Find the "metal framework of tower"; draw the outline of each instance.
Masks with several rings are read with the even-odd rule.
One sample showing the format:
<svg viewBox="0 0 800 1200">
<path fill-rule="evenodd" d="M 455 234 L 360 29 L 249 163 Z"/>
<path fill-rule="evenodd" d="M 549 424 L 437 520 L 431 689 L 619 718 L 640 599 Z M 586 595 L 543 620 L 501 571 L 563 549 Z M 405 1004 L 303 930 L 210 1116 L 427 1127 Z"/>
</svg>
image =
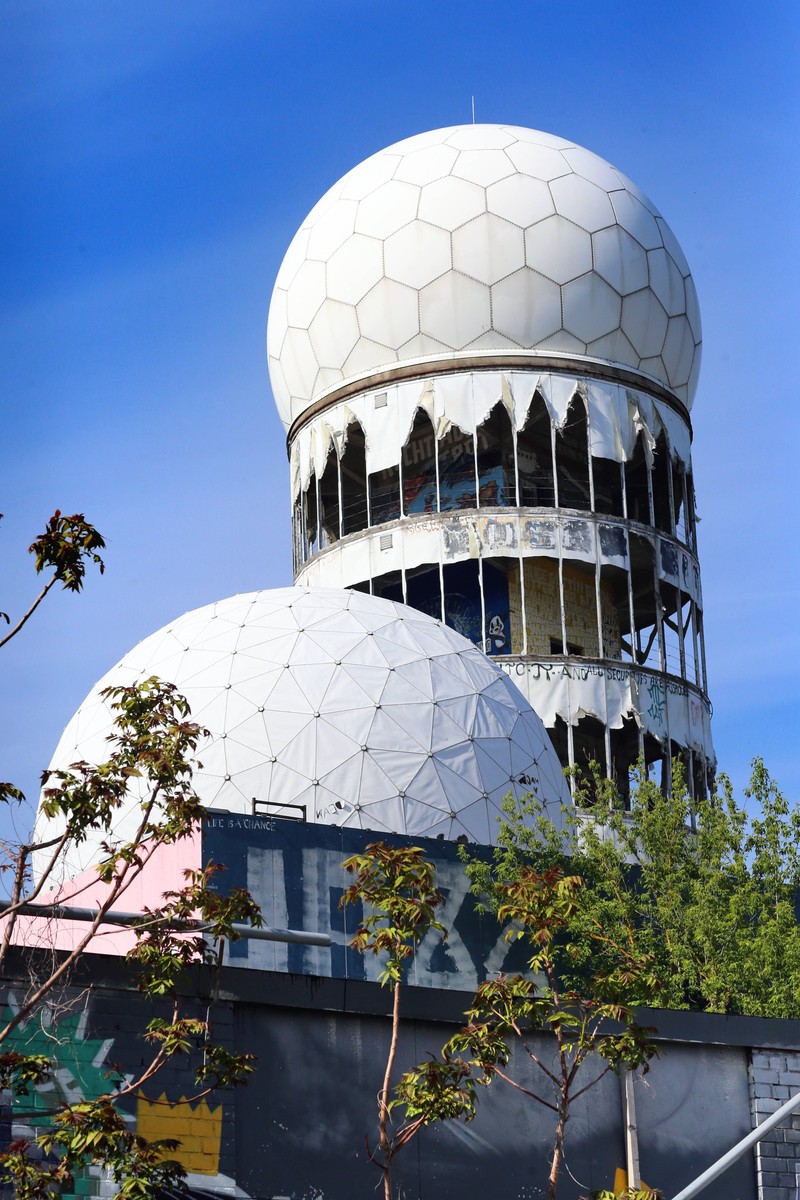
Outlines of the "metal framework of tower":
<svg viewBox="0 0 800 1200">
<path fill-rule="evenodd" d="M 396 599 L 433 614 L 473 639 L 511 676 L 545 723 L 563 764 L 585 768 L 594 760 L 625 794 L 638 759 L 668 787 L 674 758 L 682 759 L 693 794 L 705 793 L 713 766 L 690 446 L 689 412 L 675 394 L 644 374 L 567 357 L 483 353 L 474 358 L 400 365 L 331 391 L 300 415 L 289 430 L 288 444 L 295 482 L 293 537 L 295 581 L 303 585 L 349 587 Z"/>
</svg>

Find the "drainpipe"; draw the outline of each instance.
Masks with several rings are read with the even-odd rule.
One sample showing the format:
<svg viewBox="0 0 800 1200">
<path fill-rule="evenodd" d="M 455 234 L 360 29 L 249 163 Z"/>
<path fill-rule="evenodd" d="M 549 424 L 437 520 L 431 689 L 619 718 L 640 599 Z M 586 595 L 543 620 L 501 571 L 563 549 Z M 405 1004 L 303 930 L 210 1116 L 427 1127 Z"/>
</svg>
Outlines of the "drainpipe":
<svg viewBox="0 0 800 1200">
<path fill-rule="evenodd" d="M 783 1122 L 787 1117 L 800 1108 L 800 1092 L 787 1101 L 753 1130 L 743 1138 L 691 1183 L 673 1198 L 673 1200 L 691 1200 L 724 1172 L 775 1127 Z"/>
<path fill-rule="evenodd" d="M 267 927 L 255 927 L 239 923 L 231 925 L 233 932 L 240 938 L 328 947 L 332 945 L 332 938 L 326 934 L 296 930 Z M 18 915 L 69 921 L 93 922 L 99 914 L 99 909 L 67 906 L 58 904 L 29 904 L 23 903 L 14 908 Z M 111 910 L 102 915 L 102 924 L 125 927 L 160 923 L 157 917 L 145 918 L 144 914 Z M 176 921 L 167 922 L 168 927 L 177 931 L 202 933 L 208 931 L 209 925 L 196 920 Z M 7 901 L 0 901 L 0 916 L 14 905 Z"/>
</svg>

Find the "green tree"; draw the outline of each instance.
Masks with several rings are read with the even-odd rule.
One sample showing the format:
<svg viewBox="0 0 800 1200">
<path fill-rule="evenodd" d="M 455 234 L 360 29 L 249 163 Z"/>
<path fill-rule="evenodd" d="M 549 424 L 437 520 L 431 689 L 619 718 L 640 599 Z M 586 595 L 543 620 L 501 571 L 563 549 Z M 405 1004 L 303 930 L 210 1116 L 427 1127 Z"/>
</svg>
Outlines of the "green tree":
<svg viewBox="0 0 800 1200">
<path fill-rule="evenodd" d="M 578 784 L 578 811 L 566 813 L 563 831 L 545 827 L 544 848 L 528 844 L 528 852 L 553 861 L 570 861 L 588 883 L 587 930 L 603 928 L 610 938 L 651 956 L 665 989 L 662 1003 L 667 1007 L 736 1014 L 797 1018 L 800 1014 L 800 927 L 796 916 L 800 884 L 800 809 L 788 803 L 760 759 L 756 758 L 743 804 L 736 801 L 729 779 L 722 774 L 709 797 L 692 799 L 678 762 L 673 763 L 673 787 L 668 796 L 641 770 L 626 811 L 613 784 L 595 772 L 588 786 Z M 513 817 L 514 836 L 520 840 L 519 817 Z M 587 940 L 585 957 L 592 952 Z"/>
<path fill-rule="evenodd" d="M 507 940 L 525 942 L 529 974 L 500 975 L 481 984 L 467 1013 L 468 1023 L 444 1048 L 447 1055 L 465 1055 L 487 1075 L 512 1087 L 519 1095 L 550 1110 L 556 1119 L 547 1200 L 555 1200 L 563 1160 L 566 1129 L 572 1104 L 609 1073 L 647 1067 L 655 1051 L 652 1028 L 642 1026 L 635 1018 L 635 1005 L 651 1002 L 661 991 L 650 956 L 628 948 L 586 922 L 592 900 L 583 878 L 552 864 L 539 869 L 526 860 L 524 849 L 529 843 L 529 830 L 524 827 L 524 848 L 513 838 L 514 825 L 505 824 L 491 862 L 469 861 L 467 868 L 482 904 L 495 912 L 500 921 L 508 925 Z M 512 1070 L 512 1043 L 533 1068 L 534 1084 Z M 552 1061 L 529 1036 L 538 1029 L 552 1035 L 555 1052 Z M 594 951 L 589 960 L 584 954 L 588 943 Z"/>
<path fill-rule="evenodd" d="M 385 1200 L 393 1200 L 393 1165 L 396 1155 L 426 1126 L 435 1121 L 460 1118 L 471 1121 L 475 1111 L 475 1074 L 472 1066 L 455 1054 L 446 1053 L 406 1072 L 393 1091 L 391 1081 L 396 1059 L 400 1030 L 400 998 L 404 967 L 431 928 L 446 936 L 446 929 L 434 916 L 444 897 L 435 885 L 435 870 L 420 847 L 392 847 L 380 841 L 367 846 L 364 853 L 349 857 L 342 866 L 354 879 L 343 895 L 341 905 L 362 904 L 362 920 L 349 944 L 363 954 L 371 953 L 384 958 L 379 981 L 393 992 L 390 1043 L 381 1087 L 377 1099 L 378 1144 L 373 1152 L 367 1147 L 370 1157 L 382 1170 Z M 393 1128 L 392 1113 L 397 1108 L 404 1114 L 400 1125 Z"/>
<path fill-rule="evenodd" d="M 0 1172 L 13 1182 L 18 1200 L 48 1200 L 71 1188 L 76 1174 L 95 1164 L 109 1169 L 123 1198 L 153 1197 L 163 1187 L 180 1185 L 185 1173 L 179 1163 L 166 1157 L 177 1149 L 175 1141 L 147 1142 L 130 1130 L 124 1105 L 167 1064 L 201 1042 L 202 1058 L 188 1104 L 216 1089 L 243 1081 L 253 1068 L 250 1055 L 234 1055 L 214 1042 L 211 1018 L 201 1020 L 184 1013 L 179 994 L 179 979 L 190 965 L 218 963 L 218 945 L 237 936 L 236 924 L 261 925 L 257 907 L 246 892 L 236 889 L 225 899 L 209 885 L 215 867 L 189 873 L 184 888 L 166 893 L 158 912 L 145 911 L 135 930 L 136 943 L 128 958 L 141 966 L 141 992 L 165 1002 L 167 1015 L 152 1018 L 145 1035 L 153 1053 L 133 1078 L 111 1078 L 89 1098 L 48 1109 L 36 1091 L 52 1081 L 59 1067 L 57 1057 L 20 1035 L 48 1005 L 62 998 L 72 972 L 121 898 L 160 847 L 180 842 L 195 831 L 203 808 L 191 782 L 196 753 L 207 732 L 190 719 L 189 705 L 172 685 L 153 678 L 131 686 L 108 689 L 103 695 L 115 716 L 106 760 L 98 764 L 79 763 L 44 775 L 41 813 L 51 821 L 52 836 L 0 843 L 1 865 L 10 881 L 0 940 L 0 971 L 11 953 L 20 920 L 31 913 L 30 904 L 45 897 L 52 906 L 66 894 L 59 882 L 59 865 L 70 848 L 88 841 L 102 847 L 96 871 L 105 888 L 102 900 L 71 951 L 37 957 L 26 996 L 0 1022 L 0 1086 L 32 1104 L 39 1123 L 48 1122 L 34 1140 L 50 1158 L 43 1160 L 30 1141 L 17 1141 L 0 1155 Z M 38 573 L 48 572 L 41 593 L 15 622 L 3 613 L 9 628 L 0 646 L 18 634 L 55 584 L 80 592 L 88 563 L 104 568 L 98 552 L 104 540 L 80 514 L 64 518 L 58 511 L 30 548 Z M 126 839 L 114 833 L 121 812 L 136 804 L 134 833 Z M 2 783 L 0 798 L 9 805 L 25 799 L 13 784 Z M 134 802 L 129 788 L 135 780 L 140 800 Z M 37 856 L 38 878 L 32 879 L 31 862 Z M 70 902 L 79 893 L 66 887 Z"/>
</svg>

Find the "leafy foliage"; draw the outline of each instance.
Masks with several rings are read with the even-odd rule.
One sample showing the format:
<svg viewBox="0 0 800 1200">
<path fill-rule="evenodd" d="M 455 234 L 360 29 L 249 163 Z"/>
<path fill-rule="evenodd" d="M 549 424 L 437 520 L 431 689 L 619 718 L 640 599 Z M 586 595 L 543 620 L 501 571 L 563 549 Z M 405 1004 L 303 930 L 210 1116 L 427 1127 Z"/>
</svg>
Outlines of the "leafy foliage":
<svg viewBox="0 0 800 1200">
<path fill-rule="evenodd" d="M 579 810 L 564 810 L 564 829 L 555 829 L 532 800 L 526 806 L 526 815 L 538 827 L 533 835 L 523 830 L 521 813 L 507 813 L 506 832 L 512 861 L 520 853 L 538 864 L 554 862 L 580 873 L 586 882 L 583 938 L 576 941 L 575 966 L 585 966 L 596 954 L 595 932 L 638 956 L 648 956 L 654 968 L 646 989 L 657 1003 L 669 1008 L 772 1017 L 800 1017 L 800 926 L 796 917 L 800 888 L 800 809 L 789 804 L 759 758 L 754 760 L 745 805 L 735 801 L 730 781 L 722 774 L 711 796 L 694 800 L 688 792 L 679 763 L 674 763 L 672 793 L 668 796 L 641 770 L 627 812 L 614 786 L 595 769 L 589 781 L 579 781 Z"/>
<path fill-rule="evenodd" d="M 53 571 L 39 594 L 26 611 L 0 640 L 0 647 L 16 636 L 56 583 L 60 583 L 64 589 L 78 593 L 83 587 L 87 564 L 95 564 L 102 575 L 105 568 L 99 553 L 105 546 L 104 537 L 79 514 L 65 516 L 57 509 L 46 525 L 44 532 L 37 537 L 28 549 L 34 556 L 36 573 L 40 574 L 49 569 Z M 10 626 L 12 621 L 7 613 L 0 613 L 0 617 Z"/>
<path fill-rule="evenodd" d="M 467 1055 L 489 1077 L 496 1077 L 527 1098 L 551 1110 L 557 1119 L 547 1197 L 555 1199 L 564 1151 L 564 1137 L 572 1103 L 610 1072 L 646 1068 L 655 1051 L 651 1029 L 638 1024 L 633 1007 L 661 993 L 650 956 L 610 937 L 604 929 L 591 923 L 592 898 L 584 879 L 556 864 L 532 865 L 527 855 L 532 846 L 530 831 L 509 804 L 509 820 L 503 824 L 492 862 L 468 862 L 467 868 L 482 902 L 507 926 L 506 939 L 525 942 L 530 975 L 501 975 L 480 984 L 464 1027 L 446 1045 L 444 1053 Z M 546 1060 L 528 1034 L 537 1029 L 549 1031 L 555 1040 L 555 1061 Z M 538 1082 L 531 1084 L 512 1072 L 512 1044 L 527 1059 Z M 538 844 L 538 857 L 543 860 L 545 852 Z"/>
<path fill-rule="evenodd" d="M 381 841 L 367 845 L 365 853 L 352 856 L 343 862 L 343 869 L 354 877 L 354 882 L 346 889 L 340 902 L 342 906 L 359 902 L 364 905 L 365 915 L 350 944 L 362 954 L 386 955 L 380 978 L 381 983 L 394 985 L 400 982 L 404 963 L 431 928 L 445 934 L 444 926 L 435 919 L 435 910 L 443 902 L 443 895 L 434 885 L 435 869 L 424 857 L 424 851 L 418 847 L 392 847 Z"/>
<path fill-rule="evenodd" d="M 134 931 L 135 945 L 127 957 L 141 967 L 140 989 L 146 997 L 162 1001 L 168 1015 L 151 1019 L 145 1037 L 153 1052 L 132 1078 L 94 1069 L 91 1084 L 52 1104 L 65 1068 L 51 1034 L 43 1045 L 35 1030 L 53 1025 L 50 1006 L 63 1004 L 70 973 L 108 919 L 118 901 L 161 847 L 175 844 L 193 835 L 203 810 L 192 783 L 197 751 L 208 732 L 192 720 L 188 703 L 171 684 L 152 678 L 130 686 L 107 689 L 102 695 L 115 717 L 106 760 L 98 764 L 76 762 L 66 769 L 44 773 L 41 807 L 43 835 L 24 843 L 0 842 L 0 868 L 11 880 L 0 935 L 0 969 L 14 943 L 21 916 L 31 917 L 31 903 L 45 897 L 48 913 L 79 895 L 80 887 L 58 884 L 60 862 L 70 848 L 90 841 L 102 848 L 95 876 L 105 887 L 92 920 L 77 934 L 73 951 L 41 956 L 24 999 L 0 1018 L 0 1085 L 29 1106 L 40 1131 L 32 1141 L 20 1138 L 0 1154 L 0 1174 L 12 1182 L 19 1200 L 50 1200 L 73 1188 L 74 1179 L 91 1164 L 108 1169 L 121 1197 L 145 1200 L 167 1186 L 180 1190 L 186 1172 L 173 1156 L 179 1144 L 167 1140 L 148 1142 L 132 1131 L 123 1107 L 176 1056 L 195 1055 L 195 1093 L 182 1101 L 189 1104 L 217 1088 L 242 1083 L 253 1070 L 253 1056 L 235 1054 L 214 1042 L 210 1011 L 203 1020 L 182 1011 L 180 983 L 188 967 L 220 965 L 224 942 L 236 938 L 238 924 L 261 925 L 260 911 L 246 892 L 236 889 L 226 897 L 214 888 L 215 865 L 187 873 L 185 887 L 167 893 L 157 911 L 145 910 Z M 80 513 L 67 518 L 57 511 L 31 547 L 37 573 L 52 571 L 39 596 L 0 641 L 0 647 L 18 633 L 56 582 L 74 593 L 82 589 L 88 563 L 104 569 L 99 553 L 105 541 Z M 69 1029 L 79 1018 L 62 1012 L 57 1022 L 66 1046 L 75 1045 Z M 19 803 L 25 798 L 13 784 L 1 783 L 0 800 Z M 123 814 L 134 831 L 126 838 L 117 833 Z M 38 877 L 34 882 L 30 865 L 37 855 Z"/>
<path fill-rule="evenodd" d="M 350 944 L 361 952 L 384 956 L 379 981 L 393 991 L 392 1025 L 390 1043 L 382 1086 L 378 1096 L 378 1145 L 373 1152 L 366 1143 L 369 1156 L 382 1170 L 385 1200 L 392 1200 L 394 1158 L 425 1126 L 437 1120 L 462 1118 L 471 1121 L 475 1111 L 475 1083 L 471 1066 L 454 1055 L 445 1055 L 442 1060 L 432 1059 L 404 1074 L 391 1097 L 391 1081 L 399 1039 L 400 999 L 403 966 L 429 931 L 436 930 L 446 937 L 446 930 L 434 914 L 445 898 L 435 885 L 435 870 L 420 847 L 392 847 L 380 841 L 367 846 L 364 853 L 347 858 L 342 867 L 355 878 L 343 895 L 340 905 L 363 904 L 363 918 Z M 391 1115 L 397 1108 L 404 1114 L 400 1127 L 392 1128 Z"/>
</svg>

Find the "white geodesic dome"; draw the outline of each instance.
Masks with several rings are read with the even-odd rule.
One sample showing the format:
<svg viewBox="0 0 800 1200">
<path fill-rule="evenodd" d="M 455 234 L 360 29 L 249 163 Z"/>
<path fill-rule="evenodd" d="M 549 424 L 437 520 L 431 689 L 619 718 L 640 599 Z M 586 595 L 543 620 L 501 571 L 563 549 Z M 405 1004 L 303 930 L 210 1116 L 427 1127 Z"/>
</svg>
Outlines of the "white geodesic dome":
<svg viewBox="0 0 800 1200">
<path fill-rule="evenodd" d="M 251 814 L 254 799 L 273 806 L 304 805 L 310 821 L 392 832 L 493 842 L 503 796 L 535 792 L 558 820 L 561 803 L 568 799 L 559 761 L 540 719 L 508 678 L 472 643 L 439 621 L 399 603 L 348 590 L 288 588 L 238 595 L 187 613 L 141 642 L 95 685 L 66 728 L 49 766 L 52 771 L 81 760 L 96 764 L 108 758 L 112 715 L 100 691 L 155 675 L 176 685 L 189 701 L 194 719 L 211 732 L 201 748 L 193 785 L 207 807 Z M 71 874 L 92 862 L 96 847 L 89 845 L 72 854 Z M 122 836 L 133 830 L 134 804 L 117 829 Z"/>
<path fill-rule="evenodd" d="M 672 231 L 651 201 L 628 179 L 600 157 L 562 138 L 514 126 L 470 125 L 432 131 L 396 143 L 359 164 L 330 189 L 309 214 L 287 250 L 272 297 L 267 338 L 271 382 L 279 412 L 287 428 L 313 401 L 348 381 L 415 360 L 508 351 L 532 351 L 601 360 L 639 371 L 656 379 L 690 406 L 699 369 L 701 329 L 696 293 L 685 258 Z"/>
</svg>

